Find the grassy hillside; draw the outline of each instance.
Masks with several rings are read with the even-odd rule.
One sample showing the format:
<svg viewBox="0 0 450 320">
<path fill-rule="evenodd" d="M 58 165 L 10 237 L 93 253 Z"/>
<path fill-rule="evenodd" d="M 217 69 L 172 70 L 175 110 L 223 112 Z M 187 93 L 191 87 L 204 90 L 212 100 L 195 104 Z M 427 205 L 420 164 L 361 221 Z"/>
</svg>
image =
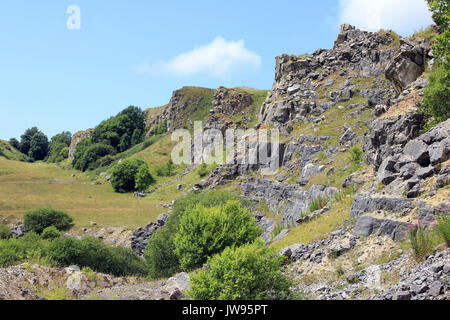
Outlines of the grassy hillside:
<svg viewBox="0 0 450 320">
<path fill-rule="evenodd" d="M 1 140 L 0 141 L 0 157 L 3 157 L 10 160 L 23 161 L 27 161 L 29 160 L 27 156 L 23 154 L 18 150 L 11 146 L 8 142 Z"/>
</svg>

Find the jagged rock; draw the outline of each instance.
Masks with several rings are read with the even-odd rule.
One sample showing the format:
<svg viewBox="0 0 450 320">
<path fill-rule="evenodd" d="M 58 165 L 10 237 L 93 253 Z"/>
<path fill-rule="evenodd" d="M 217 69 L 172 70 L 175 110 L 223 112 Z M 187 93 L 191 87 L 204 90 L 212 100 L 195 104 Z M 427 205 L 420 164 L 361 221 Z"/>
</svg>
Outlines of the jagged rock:
<svg viewBox="0 0 450 320">
<path fill-rule="evenodd" d="M 356 244 L 356 242 L 355 240 L 351 240 L 343 244 L 342 243 L 338 245 L 331 248 L 328 255 L 331 258 L 336 258 L 341 256 L 352 249 Z"/>
<path fill-rule="evenodd" d="M 395 169 L 394 167 L 396 163 L 393 158 L 386 158 L 382 163 L 379 169 L 378 170 L 377 178 L 380 182 L 381 183 L 385 185 L 389 185 L 392 181 L 394 181 L 397 175 L 395 174 L 394 173 Z"/>
<path fill-rule="evenodd" d="M 355 177 L 358 175 L 355 173 L 354 173 L 350 175 L 343 181 L 342 186 L 344 188 L 350 187 L 351 186 L 358 187 L 363 184 L 364 184 L 364 181 Z"/>
<path fill-rule="evenodd" d="M 411 298 L 411 293 L 407 291 L 400 291 L 396 293 L 394 300 L 410 300 Z"/>
<path fill-rule="evenodd" d="M 344 145 L 348 142 L 352 142 L 356 137 L 356 135 L 352 129 L 350 128 L 349 127 L 341 137 L 339 141 L 339 145 Z"/>
<path fill-rule="evenodd" d="M 16 238 L 20 238 L 24 236 L 25 234 L 25 229 L 23 225 L 15 225 L 17 226 L 13 226 L 11 230 L 12 236 Z"/>
<path fill-rule="evenodd" d="M 187 273 L 183 272 L 176 275 L 168 280 L 166 285 L 165 286 L 165 290 L 169 292 L 169 300 L 179 300 L 184 297 L 183 296 L 183 292 L 188 291 L 192 288 L 191 287 L 189 283 L 190 279 L 189 275 Z"/>
<path fill-rule="evenodd" d="M 156 230 L 160 228 L 164 227 L 166 221 L 169 214 L 162 214 L 158 217 L 156 222 L 152 222 L 144 227 L 139 228 L 133 232 L 131 239 L 131 247 L 135 253 L 142 256 L 144 252 L 149 240 Z"/>
<path fill-rule="evenodd" d="M 401 212 L 407 209 L 412 209 L 416 206 L 410 199 L 406 199 L 394 197 L 389 197 L 377 196 L 371 197 L 367 195 L 363 194 L 357 194 L 354 198 L 351 210 L 351 219 L 356 218 L 367 212 L 371 212 L 379 210 L 383 210 L 391 212 Z"/>
<path fill-rule="evenodd" d="M 360 93 L 361 96 L 368 99 L 369 106 L 373 107 L 379 105 L 390 105 L 390 93 L 388 90 L 382 89 L 362 89 Z"/>
<path fill-rule="evenodd" d="M 376 168 L 378 180 L 387 186 L 395 181 L 394 185 L 399 186 L 404 181 L 408 198 L 415 198 L 424 192 L 422 188 L 422 181 L 432 176 L 436 173 L 440 172 L 442 164 L 450 158 L 450 120 L 447 120 L 426 133 L 406 143 L 403 150 L 398 150 L 394 156 L 389 156 L 389 151 L 383 152 L 384 158 L 383 162 Z M 380 151 L 375 151 L 376 156 L 373 156 L 374 151 L 368 158 L 377 163 L 380 156 Z M 437 188 L 441 184 L 447 179 L 445 174 L 439 181 L 438 185 L 430 190 L 431 195 Z M 371 150 L 376 149 L 367 143 L 366 149 Z M 385 150 L 383 146 L 377 150 Z"/>
<path fill-rule="evenodd" d="M 429 294 L 432 295 L 434 297 L 436 297 L 440 295 L 442 293 L 443 287 L 442 283 L 439 281 L 435 281 L 430 285 Z"/>
<path fill-rule="evenodd" d="M 259 179 L 248 179 L 248 183 L 241 183 L 241 191 L 242 195 L 251 201 L 259 202 L 260 201 L 265 201 L 268 207 L 272 212 L 281 213 L 282 217 L 281 223 L 286 226 L 299 220 L 301 213 L 307 211 L 312 201 L 319 198 L 326 198 L 333 197 L 337 190 L 336 188 L 328 188 L 324 186 L 314 185 L 307 190 L 300 190 L 300 185 L 287 185 L 280 183 L 275 183 L 269 180 Z"/>
<path fill-rule="evenodd" d="M 364 138 L 364 143 L 363 148 L 367 161 L 378 169 L 384 159 L 393 155 L 402 153 L 404 147 L 409 141 L 418 137 L 420 129 L 422 128 L 424 122 L 422 114 L 407 114 L 398 116 L 376 120 L 371 123 L 370 129 Z"/>
<path fill-rule="evenodd" d="M 140 198 L 144 198 L 148 196 L 147 195 L 145 192 L 134 192 L 134 197 Z"/>
<path fill-rule="evenodd" d="M 412 162 L 405 164 L 399 171 L 401 179 L 402 178 L 406 180 L 412 178 L 415 174 L 421 167 L 416 163 Z"/>
<path fill-rule="evenodd" d="M 396 91 L 400 94 L 409 84 L 413 82 L 423 73 L 424 69 L 425 56 L 426 54 L 424 48 L 419 46 L 414 46 L 413 44 L 409 43 L 402 39 L 403 44 L 402 44 L 400 52 L 396 55 L 393 61 L 386 67 L 385 74 L 386 78 L 391 81 Z"/>
<path fill-rule="evenodd" d="M 85 277 L 83 273 L 78 270 L 71 273 L 66 282 L 66 287 L 70 290 L 82 291 L 82 284 L 85 279 Z"/>
<path fill-rule="evenodd" d="M 73 159 L 74 156 L 76 152 L 77 146 L 80 142 L 92 136 L 94 129 L 88 129 L 88 130 L 75 133 L 72 138 L 69 148 L 69 152 L 68 155 L 69 159 Z"/>
<path fill-rule="evenodd" d="M 339 35 L 334 46 L 331 50 L 318 50 L 311 55 L 301 56 L 288 55 L 284 54 L 276 57 L 275 68 L 275 79 L 272 89 L 262 107 L 259 116 L 259 122 L 268 124 L 277 123 L 282 124 L 292 121 L 308 121 L 307 117 L 311 115 L 320 115 L 338 102 L 351 100 L 358 87 L 347 79 L 339 89 L 326 93 L 332 104 L 318 101 L 319 94 L 315 90 L 321 85 L 312 81 L 317 80 L 321 82 L 332 72 L 337 73 L 342 77 L 349 77 L 349 70 L 360 70 L 360 77 L 366 77 L 379 76 L 383 73 L 384 67 L 394 57 L 395 49 L 382 49 L 381 46 L 386 46 L 394 42 L 394 36 L 388 32 L 384 34 L 367 32 L 350 27 L 344 27 Z M 371 104 L 389 103 L 391 94 L 389 84 L 382 84 L 369 91 L 365 91 Z M 323 84 L 326 88 L 331 86 L 334 82 L 330 80 Z M 319 72 L 318 68 L 324 69 Z"/>
<path fill-rule="evenodd" d="M 274 220 L 266 218 L 266 217 L 260 215 L 256 215 L 255 218 L 259 225 L 260 225 L 262 232 L 261 236 L 265 244 L 269 244 L 271 242 L 274 229 L 275 225 L 276 224 Z"/>
<path fill-rule="evenodd" d="M 209 184 L 208 183 L 207 181 L 203 180 L 194 185 L 194 189 L 201 190 L 207 188 Z"/>
<path fill-rule="evenodd" d="M 450 138 L 447 138 L 439 142 L 436 142 L 433 144 L 428 148 L 430 157 L 430 162 L 432 166 L 436 166 L 450 159 Z"/>
<path fill-rule="evenodd" d="M 404 149 L 404 154 L 410 157 L 413 161 L 418 163 L 422 166 L 428 166 L 430 162 L 430 159 L 428 151 L 428 145 L 421 141 L 422 140 L 414 139 L 416 140 L 412 140 L 407 143 Z"/>
<path fill-rule="evenodd" d="M 425 179 L 429 177 L 434 174 L 434 168 L 432 167 L 427 167 L 425 168 L 421 168 L 416 174 L 419 179 Z"/>
<path fill-rule="evenodd" d="M 249 93 L 243 92 L 239 92 L 235 90 L 231 90 L 223 87 L 219 87 L 215 92 L 214 97 L 212 104 L 213 109 L 215 113 L 221 113 L 225 114 L 232 115 L 236 114 L 242 111 L 253 103 L 253 99 Z"/>
<path fill-rule="evenodd" d="M 357 219 L 354 231 L 355 235 L 367 237 L 373 234 L 384 235 L 388 236 L 394 240 L 394 241 L 398 241 L 407 238 L 408 224 L 401 222 L 391 220 L 387 219 L 378 219 L 368 216 L 363 216 Z"/>
<path fill-rule="evenodd" d="M 308 184 L 311 179 L 312 178 L 320 173 L 326 169 L 326 166 L 322 165 L 318 165 L 311 163 L 309 163 L 303 168 L 300 176 L 298 181 L 300 185 L 304 186 Z"/>
<path fill-rule="evenodd" d="M 444 251 L 438 252 L 434 255 L 429 256 L 425 261 L 417 265 L 409 271 L 400 272 L 401 278 L 397 285 L 387 289 L 372 297 L 369 299 L 376 300 L 383 300 L 396 299 L 399 297 L 398 293 L 403 292 L 408 299 L 415 300 L 448 300 L 449 296 L 450 283 L 448 279 L 441 276 L 442 271 L 441 266 L 447 264 L 450 258 L 450 249 L 445 249 Z"/>
</svg>

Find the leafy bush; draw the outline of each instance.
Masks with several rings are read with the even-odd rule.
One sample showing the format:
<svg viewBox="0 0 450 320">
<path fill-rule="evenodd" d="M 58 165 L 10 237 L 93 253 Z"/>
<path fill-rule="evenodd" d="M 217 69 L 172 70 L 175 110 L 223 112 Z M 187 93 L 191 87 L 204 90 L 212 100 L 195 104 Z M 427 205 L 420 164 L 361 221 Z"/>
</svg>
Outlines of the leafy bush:
<svg viewBox="0 0 450 320">
<path fill-rule="evenodd" d="M 108 155 L 115 154 L 115 149 L 109 145 L 101 143 L 97 143 L 89 146 L 85 148 L 83 153 L 79 157 L 75 158 L 73 164 L 74 168 L 83 171 L 83 172 L 89 169 L 91 170 L 95 169 L 98 165 L 97 159 L 98 160 Z"/>
<path fill-rule="evenodd" d="M 145 163 L 139 167 L 135 177 L 136 185 L 135 184 L 135 189 L 139 191 L 145 191 L 151 184 L 155 183 L 155 181 L 149 170 L 148 165 Z"/>
<path fill-rule="evenodd" d="M 20 150 L 20 143 L 16 138 L 12 138 L 9 140 L 9 144 L 14 148 L 18 150 Z"/>
<path fill-rule="evenodd" d="M 38 255 L 44 246 L 40 237 L 35 233 L 32 232 L 27 234 L 23 237 L 19 239 L 12 238 L 5 240 L 0 240 L 0 267 L 6 267 L 20 263 L 26 261 L 29 257 Z"/>
<path fill-rule="evenodd" d="M 437 124 L 448 119 L 450 116 L 450 71 L 441 65 L 431 73 L 429 78 L 430 82 L 424 91 L 424 99 L 421 110 L 427 118 L 434 118 L 434 123 Z"/>
<path fill-rule="evenodd" d="M 42 239 L 55 239 L 60 237 L 61 236 L 61 232 L 54 226 L 53 225 L 44 229 L 41 235 Z"/>
<path fill-rule="evenodd" d="M 114 156 L 110 155 L 107 155 L 97 160 L 94 166 L 97 168 L 105 167 L 108 166 L 114 162 L 115 160 Z"/>
<path fill-rule="evenodd" d="M 0 239 L 8 239 L 12 237 L 12 233 L 10 228 L 8 226 L 4 225 L 0 225 Z"/>
<path fill-rule="evenodd" d="M 291 285 L 290 280 L 283 275 L 282 270 L 283 258 L 272 248 L 263 245 L 261 241 L 252 244 L 248 244 L 240 248 L 230 247 L 226 248 L 222 253 L 213 257 L 208 260 L 208 267 L 194 274 L 191 278 L 192 289 L 189 293 L 190 297 L 195 300 L 275 300 L 288 299 L 292 297 L 292 293 L 289 289 Z"/>
<path fill-rule="evenodd" d="M 145 260 L 135 255 L 131 249 L 120 247 L 112 247 L 107 245 L 99 239 L 92 238 L 85 238 L 81 240 L 67 237 L 60 237 L 47 240 L 32 232 L 21 238 L 17 239 L 0 240 L 0 267 L 5 267 L 28 261 L 38 260 L 43 261 L 52 266 L 65 267 L 75 264 L 81 267 L 88 267 L 98 272 L 108 273 L 118 276 L 138 275 L 142 276 L 147 274 L 147 268 Z"/>
<path fill-rule="evenodd" d="M 450 248 L 450 217 L 448 216 L 444 216 L 444 215 L 440 217 L 439 217 L 437 221 L 438 221 L 437 227 L 440 234 L 444 240 L 448 248 L 449 246 Z"/>
<path fill-rule="evenodd" d="M 154 235 L 150 238 L 144 254 L 148 264 L 150 277 L 155 279 L 165 277 L 169 277 L 178 272 L 181 271 L 179 261 L 175 251 L 174 239 L 178 231 L 181 217 L 198 205 L 206 207 L 215 207 L 224 205 L 228 200 L 239 200 L 246 205 L 246 201 L 240 197 L 232 193 L 224 191 L 212 191 L 210 192 L 197 192 L 191 193 L 185 197 L 176 200 L 174 204 L 172 213 L 167 219 L 165 227 L 157 230 Z"/>
<path fill-rule="evenodd" d="M 56 163 L 62 161 L 67 158 L 68 158 L 69 148 L 71 142 L 72 136 L 70 132 L 63 132 L 52 137 L 49 146 L 49 153 L 47 161 L 52 163 Z"/>
<path fill-rule="evenodd" d="M 145 114 L 139 107 L 130 106 L 119 113 L 115 116 L 109 119 L 104 121 L 97 126 L 94 131 L 91 138 L 93 143 L 101 143 L 110 145 L 118 151 L 124 151 L 143 141 L 145 126 Z"/>
<path fill-rule="evenodd" d="M 214 207 L 210 208 L 199 205 L 189 212 L 184 215 L 180 220 L 178 232 L 174 239 L 175 251 L 178 257 L 183 270 L 189 271 L 205 262 L 209 256 L 220 252 L 225 248 L 229 246 L 239 246 L 254 241 L 260 234 L 260 229 L 252 214 L 237 201 L 231 201 L 220 207 Z"/>
<path fill-rule="evenodd" d="M 140 167 L 146 165 L 148 170 L 147 164 L 143 161 L 139 159 L 127 159 L 118 164 L 114 168 L 111 177 L 111 183 L 113 187 L 116 192 L 123 193 L 130 192 L 136 190 L 136 176 Z"/>
<path fill-rule="evenodd" d="M 45 254 L 59 266 L 63 267 L 73 264 L 83 267 L 89 267 L 96 271 L 111 274 L 118 276 L 139 275 L 143 275 L 147 274 L 147 267 L 143 259 L 135 255 L 132 249 L 120 247 L 110 247 L 100 240 L 92 237 L 88 237 L 81 240 L 70 238 L 58 238 L 53 241 L 46 247 Z"/>
<path fill-rule="evenodd" d="M 450 6 L 448 0 L 427 0 L 429 8 L 432 13 L 432 17 L 434 21 L 440 30 L 440 34 L 436 37 L 436 41 L 433 45 L 433 53 L 437 58 L 438 62 L 445 64 L 448 69 L 450 63 L 449 59 L 450 47 Z"/>
<path fill-rule="evenodd" d="M 139 107 L 130 106 L 119 113 L 115 116 L 108 119 L 100 123 L 94 130 L 91 137 L 83 140 L 77 145 L 77 149 L 72 164 L 76 169 L 84 171 L 88 170 L 94 170 L 97 168 L 111 164 L 113 162 L 108 162 L 112 158 L 107 158 L 100 160 L 108 155 L 114 155 L 118 152 L 123 152 L 139 144 L 143 141 L 145 134 L 145 114 Z"/>
<path fill-rule="evenodd" d="M 40 209 L 29 210 L 24 216 L 24 226 L 26 232 L 34 232 L 40 235 L 47 227 L 54 226 L 57 230 L 64 231 L 69 230 L 73 225 L 73 220 L 67 213 L 49 208 L 38 208 Z"/>
</svg>

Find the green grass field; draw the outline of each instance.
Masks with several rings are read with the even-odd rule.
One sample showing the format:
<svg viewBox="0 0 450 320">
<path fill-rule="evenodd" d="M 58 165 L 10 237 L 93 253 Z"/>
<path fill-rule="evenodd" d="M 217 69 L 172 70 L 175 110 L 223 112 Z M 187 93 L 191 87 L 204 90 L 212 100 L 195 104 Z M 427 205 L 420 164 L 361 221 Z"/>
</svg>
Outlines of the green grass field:
<svg viewBox="0 0 450 320">
<path fill-rule="evenodd" d="M 165 165 L 170 158 L 170 154 L 175 142 L 171 142 L 171 136 L 167 135 L 149 147 L 131 156 L 142 159 L 148 163 L 152 173 L 156 180 L 156 184 L 150 188 L 159 187 L 157 191 L 145 198 L 136 198 L 131 194 L 121 194 L 115 193 L 110 183 L 103 180 L 103 184 L 96 184 L 97 176 L 91 172 L 83 173 L 75 170 L 65 169 L 55 164 L 50 164 L 42 162 L 30 163 L 8 160 L 0 156 L 0 216 L 6 217 L 13 216 L 20 219 L 28 210 L 40 207 L 51 207 L 65 211 L 72 215 L 75 221 L 75 227 L 80 228 L 89 225 L 91 221 L 95 221 L 99 226 L 123 226 L 129 228 L 134 228 L 145 225 L 156 219 L 158 215 L 167 211 L 162 205 L 184 195 L 201 179 L 198 173 L 200 167 L 196 168 L 178 180 L 179 174 L 184 170 L 185 166 L 175 167 L 175 175 L 168 177 L 159 177 L 156 173 L 157 167 Z M 216 165 L 210 165 L 207 170 L 213 170 Z M 181 190 L 176 189 L 179 184 L 185 187 Z M 109 175 L 112 171 L 112 167 L 105 172 Z M 66 160 L 65 165 L 70 164 Z"/>
</svg>

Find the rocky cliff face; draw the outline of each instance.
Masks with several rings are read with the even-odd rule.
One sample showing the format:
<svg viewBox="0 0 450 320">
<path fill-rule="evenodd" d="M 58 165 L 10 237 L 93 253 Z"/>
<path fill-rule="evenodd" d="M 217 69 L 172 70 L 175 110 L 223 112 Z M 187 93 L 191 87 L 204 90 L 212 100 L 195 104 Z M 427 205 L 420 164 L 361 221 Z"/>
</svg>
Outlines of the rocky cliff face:
<svg viewBox="0 0 450 320">
<path fill-rule="evenodd" d="M 70 146 L 69 147 L 69 159 L 73 159 L 74 155 L 75 155 L 77 146 L 81 141 L 90 137 L 91 137 L 92 133 L 93 133 L 94 129 L 88 129 L 88 130 L 77 132 L 77 133 L 73 135 Z"/>
<path fill-rule="evenodd" d="M 336 41 L 333 49 L 329 50 L 320 49 L 310 55 L 296 56 L 283 55 L 276 57 L 276 65 L 275 80 L 272 90 L 262 108 L 259 117 L 260 123 L 267 123 L 284 124 L 290 121 L 308 121 L 310 115 L 320 115 L 337 104 L 350 100 L 358 91 L 361 96 L 368 98 L 369 105 L 390 105 L 396 93 L 400 92 L 423 72 L 425 59 L 429 51 L 429 47 L 414 44 L 404 39 L 398 40 L 398 36 L 391 32 L 382 32 L 374 33 L 358 30 L 349 25 L 343 25 Z M 350 81 L 357 78 L 374 78 L 373 87 L 363 89 L 358 85 Z M 332 88 L 337 80 L 336 75 L 347 78 L 338 88 Z M 396 49 L 396 40 L 401 43 L 400 49 Z M 392 84 L 385 82 L 384 74 Z"/>
</svg>

